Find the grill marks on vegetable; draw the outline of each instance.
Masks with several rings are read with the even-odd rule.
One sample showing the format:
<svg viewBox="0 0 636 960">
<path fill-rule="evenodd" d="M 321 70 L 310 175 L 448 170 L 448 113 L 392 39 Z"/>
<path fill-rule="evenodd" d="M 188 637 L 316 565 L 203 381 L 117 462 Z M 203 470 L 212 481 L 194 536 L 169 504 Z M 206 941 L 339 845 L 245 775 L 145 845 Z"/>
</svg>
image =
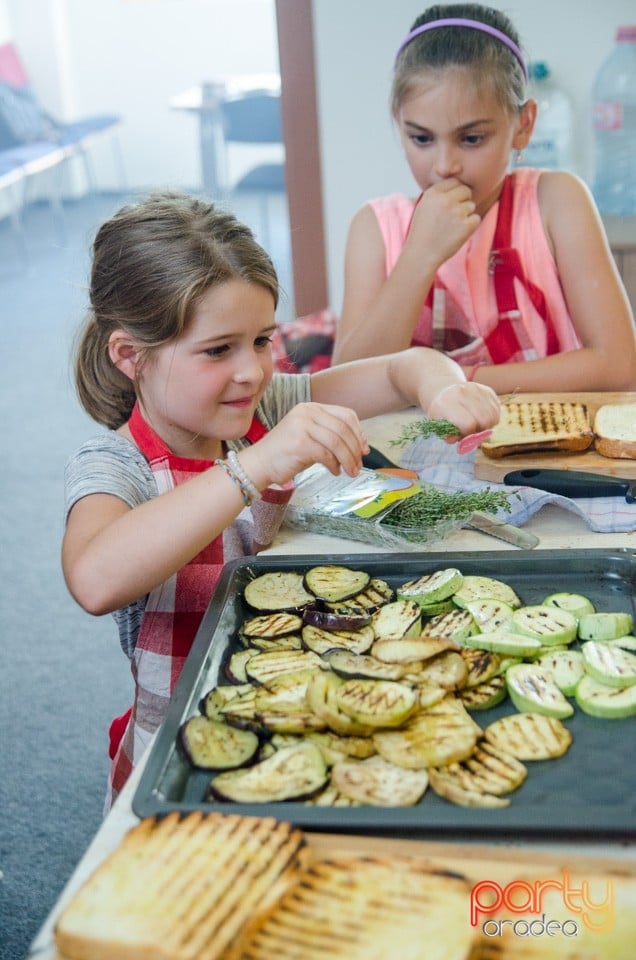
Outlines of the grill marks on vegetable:
<svg viewBox="0 0 636 960">
<path fill-rule="evenodd" d="M 584 596 L 553 593 L 542 604 L 526 605 L 505 582 L 484 576 L 464 575 L 456 568 L 438 569 L 393 589 L 386 581 L 343 565 L 321 563 L 303 573 L 278 571 L 253 578 L 243 595 L 250 610 L 236 636 L 242 649 L 234 649 L 225 668 L 230 683 L 211 689 L 199 702 L 200 715 L 189 718 L 180 729 L 179 747 L 193 765 L 213 772 L 207 798 L 253 803 L 299 800 L 318 805 L 409 805 L 422 802 L 428 788 L 446 801 L 465 806 L 503 808 L 527 777 L 524 761 L 560 757 L 573 743 L 564 722 L 577 708 L 602 719 L 636 715 L 636 642 L 632 614 L 597 612 Z M 506 698 L 519 712 L 482 725 L 474 718 Z"/>
</svg>

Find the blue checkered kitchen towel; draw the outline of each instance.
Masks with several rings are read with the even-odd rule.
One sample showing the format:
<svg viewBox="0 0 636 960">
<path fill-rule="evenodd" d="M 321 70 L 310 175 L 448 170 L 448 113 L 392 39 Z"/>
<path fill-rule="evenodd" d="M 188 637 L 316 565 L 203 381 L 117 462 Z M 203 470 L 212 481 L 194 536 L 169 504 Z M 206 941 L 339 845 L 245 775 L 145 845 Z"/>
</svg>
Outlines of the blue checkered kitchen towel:
<svg viewBox="0 0 636 960">
<path fill-rule="evenodd" d="M 616 532 L 623 533 L 636 531 L 636 504 L 628 504 L 622 496 L 573 499 L 527 487 L 514 487 L 477 479 L 474 475 L 475 452 L 460 455 L 455 445 L 448 444 L 435 436 L 418 438 L 406 447 L 400 459 L 400 466 L 416 471 L 422 483 L 429 483 L 446 492 L 471 492 L 484 490 L 488 488 L 499 491 L 518 492 L 519 496 L 510 496 L 511 512 L 499 511 L 499 518 L 521 527 L 528 519 L 545 505 L 551 504 L 573 512 L 582 518 L 593 531 L 603 533 Z M 511 461 L 510 470 L 516 469 Z"/>
</svg>

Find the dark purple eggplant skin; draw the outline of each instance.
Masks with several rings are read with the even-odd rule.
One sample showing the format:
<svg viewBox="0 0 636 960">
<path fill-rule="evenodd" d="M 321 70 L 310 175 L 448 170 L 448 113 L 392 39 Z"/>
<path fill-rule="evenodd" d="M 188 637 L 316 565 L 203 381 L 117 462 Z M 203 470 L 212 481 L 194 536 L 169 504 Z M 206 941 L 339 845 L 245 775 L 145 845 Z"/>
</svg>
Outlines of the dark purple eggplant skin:
<svg viewBox="0 0 636 960">
<path fill-rule="evenodd" d="M 193 768 L 203 770 L 215 770 L 218 768 L 210 767 L 205 767 L 194 763 L 186 741 L 185 729 L 188 721 L 186 721 L 180 725 L 177 741 L 178 748 L 185 759 Z M 253 765 L 256 761 L 256 756 L 259 748 L 257 747 L 253 755 L 241 764 L 234 768 L 227 769 L 237 769 Z M 239 729 L 247 729 L 260 737 L 261 735 L 261 729 L 255 729 L 251 727 L 234 724 Z"/>
<path fill-rule="evenodd" d="M 306 607 L 302 615 L 304 623 L 326 630 L 336 631 L 341 630 L 355 630 L 367 625 L 371 622 L 372 617 L 355 612 L 347 613 L 345 604 L 341 609 L 342 613 L 324 609 L 317 606 Z"/>
</svg>

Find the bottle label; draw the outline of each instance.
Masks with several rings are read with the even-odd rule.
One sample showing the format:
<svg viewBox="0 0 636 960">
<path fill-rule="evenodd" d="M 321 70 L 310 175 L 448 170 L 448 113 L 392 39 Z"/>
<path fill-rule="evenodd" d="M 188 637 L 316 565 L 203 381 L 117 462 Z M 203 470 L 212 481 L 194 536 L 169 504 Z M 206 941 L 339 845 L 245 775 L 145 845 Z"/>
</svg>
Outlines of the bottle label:
<svg viewBox="0 0 636 960">
<path fill-rule="evenodd" d="M 598 131 L 619 130 L 623 128 L 623 104 L 619 102 L 598 102 L 594 104 L 593 117 L 593 128 Z"/>
</svg>

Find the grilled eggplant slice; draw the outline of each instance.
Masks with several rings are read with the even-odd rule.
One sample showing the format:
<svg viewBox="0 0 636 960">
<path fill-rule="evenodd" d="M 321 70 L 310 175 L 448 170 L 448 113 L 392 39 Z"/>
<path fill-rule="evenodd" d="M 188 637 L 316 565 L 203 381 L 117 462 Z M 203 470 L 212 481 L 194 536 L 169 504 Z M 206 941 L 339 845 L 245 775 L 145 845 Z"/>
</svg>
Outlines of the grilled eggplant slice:
<svg viewBox="0 0 636 960">
<path fill-rule="evenodd" d="M 375 732 L 373 739 L 378 753 L 390 762 L 408 769 L 422 769 L 441 766 L 464 759 L 472 753 L 478 738 L 478 729 L 461 704 L 453 698 L 448 697 L 424 711 L 417 713 L 398 730 L 384 730 Z"/>
<path fill-rule="evenodd" d="M 261 652 L 266 652 L 290 650 L 302 650 L 302 643 L 300 634 L 291 634 L 276 639 L 268 638 L 259 638 L 255 637 L 250 639 L 249 647 L 256 653 Z"/>
<path fill-rule="evenodd" d="M 364 653 L 369 650 L 374 642 L 374 632 L 371 626 L 365 626 L 355 630 L 325 630 L 315 626 L 304 625 L 301 636 L 302 643 L 305 648 L 321 656 L 335 649 L 343 649 L 354 653 Z"/>
<path fill-rule="evenodd" d="M 299 634 L 302 628 L 303 620 L 300 615 L 283 611 L 261 615 L 245 620 L 240 629 L 240 636 L 250 642 L 254 639 L 277 639 L 294 634 Z"/>
<path fill-rule="evenodd" d="M 259 738 L 252 731 L 236 729 L 221 721 L 199 715 L 190 718 L 181 725 L 179 735 L 181 748 L 192 766 L 203 770 L 220 769 L 228 769 L 242 767 L 254 757 L 259 747 Z"/>
<path fill-rule="evenodd" d="M 422 769 L 414 770 L 406 770 L 378 756 L 373 756 L 365 760 L 357 761 L 342 761 L 334 765 L 331 774 L 331 784 L 342 794 L 361 804 L 376 806 L 411 806 L 417 803 L 425 793 L 429 780 L 427 771 Z"/>
<path fill-rule="evenodd" d="M 298 800 L 310 797 L 322 788 L 328 780 L 328 771 L 321 752 L 315 744 L 308 740 L 303 740 L 297 744 L 277 750 L 272 756 L 246 769 L 229 771 L 213 778 L 208 786 L 209 797 L 244 803 L 268 803 L 294 799 Z"/>
<path fill-rule="evenodd" d="M 371 622 L 371 614 L 362 612 L 354 608 L 348 607 L 345 603 L 341 603 L 332 610 L 315 607 L 307 607 L 303 612 L 303 623 L 327 631 L 354 631 L 366 626 Z"/>
<path fill-rule="evenodd" d="M 258 684 L 264 684 L 275 677 L 287 673 L 294 673 L 300 670 L 310 669 L 315 670 L 329 670 L 329 665 L 316 654 L 310 651 L 296 650 L 275 650 L 256 654 L 247 661 L 245 668 L 248 678 Z"/>
<path fill-rule="evenodd" d="M 340 683 L 336 690 L 336 702 L 340 710 L 359 723 L 373 727 L 399 727 L 413 712 L 417 705 L 417 695 L 412 687 L 393 681 L 366 679 L 350 679 Z"/>
<path fill-rule="evenodd" d="M 559 719 L 541 714 L 528 712 L 521 714 L 512 714 L 493 721 L 484 731 L 484 738 L 496 747 L 514 756 L 518 759 L 527 761 L 542 760 L 563 756 L 572 743 L 572 734 Z"/>
<path fill-rule="evenodd" d="M 347 600 L 346 605 L 349 610 L 367 614 L 372 614 L 386 603 L 393 601 L 395 597 L 395 591 L 388 583 L 380 578 L 372 578 L 366 588 L 359 593 Z M 327 609 L 336 611 L 343 604 L 339 601 L 335 603 L 324 603 Z"/>
<path fill-rule="evenodd" d="M 315 601 L 315 597 L 304 588 L 304 579 L 301 574 L 291 571 L 278 571 L 265 573 L 255 578 L 247 584 L 244 590 L 244 598 L 247 604 L 254 609 L 262 612 L 293 611 L 298 610 Z"/>
<path fill-rule="evenodd" d="M 333 671 L 339 676 L 345 679 L 352 678 L 365 678 L 391 680 L 401 680 L 408 671 L 410 665 L 387 663 L 380 662 L 373 656 L 352 653 L 348 650 L 335 649 L 324 656 Z"/>
<path fill-rule="evenodd" d="M 376 639 L 395 639 L 418 636 L 421 631 L 421 611 L 419 605 L 411 600 L 395 600 L 383 606 L 373 614 L 371 625 Z"/>
<path fill-rule="evenodd" d="M 347 567 L 332 564 L 313 566 L 304 576 L 304 586 L 316 597 L 327 602 L 340 603 L 353 597 L 362 591 L 368 586 L 371 579 L 370 574 L 363 571 L 353 570 Z"/>
<path fill-rule="evenodd" d="M 246 666 L 249 660 L 256 655 L 257 651 L 251 647 L 238 651 L 232 654 L 225 668 L 225 674 L 230 681 L 237 684 L 245 684 L 249 682 L 249 678 L 246 672 Z"/>
<path fill-rule="evenodd" d="M 376 641 L 371 648 L 372 656 L 385 663 L 412 664 L 416 662 L 429 660 L 443 652 L 449 650 L 461 651 L 459 644 L 447 637 L 420 637 L 415 637 L 396 639 L 381 639 Z"/>
<path fill-rule="evenodd" d="M 464 578 L 461 572 L 455 568 L 445 568 L 409 581 L 396 589 L 398 598 L 410 599 L 422 606 L 445 600 L 453 595 L 461 586 Z"/>
<path fill-rule="evenodd" d="M 318 745 L 322 751 L 328 765 L 333 765 L 338 759 L 365 759 L 377 753 L 371 737 L 345 736 L 326 731 L 308 734 L 309 738 Z"/>
<path fill-rule="evenodd" d="M 213 688 L 202 697 L 199 703 L 199 709 L 201 714 L 211 719 L 220 719 L 222 716 L 222 708 L 231 701 L 252 690 L 251 684 L 247 683 L 246 684 L 220 685 Z"/>
</svg>

